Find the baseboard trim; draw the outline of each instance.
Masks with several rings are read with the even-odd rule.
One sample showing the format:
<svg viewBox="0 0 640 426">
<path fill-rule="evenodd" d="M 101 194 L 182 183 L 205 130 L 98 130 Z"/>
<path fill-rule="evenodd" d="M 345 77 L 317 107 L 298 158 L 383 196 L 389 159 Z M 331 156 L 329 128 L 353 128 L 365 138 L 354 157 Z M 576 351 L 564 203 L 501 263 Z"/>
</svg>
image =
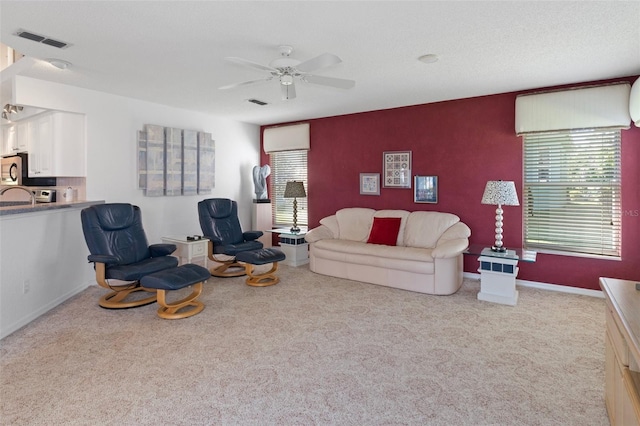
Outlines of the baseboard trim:
<svg viewBox="0 0 640 426">
<path fill-rule="evenodd" d="M 561 285 L 516 279 L 516 285 L 518 286 L 534 288 L 550 291 L 554 291 L 564 293 L 583 295 L 600 298 L 605 298 L 601 290 L 593 290 Z M 480 280 L 480 274 L 476 273 L 464 272 L 462 277 L 471 279 Z"/>
</svg>

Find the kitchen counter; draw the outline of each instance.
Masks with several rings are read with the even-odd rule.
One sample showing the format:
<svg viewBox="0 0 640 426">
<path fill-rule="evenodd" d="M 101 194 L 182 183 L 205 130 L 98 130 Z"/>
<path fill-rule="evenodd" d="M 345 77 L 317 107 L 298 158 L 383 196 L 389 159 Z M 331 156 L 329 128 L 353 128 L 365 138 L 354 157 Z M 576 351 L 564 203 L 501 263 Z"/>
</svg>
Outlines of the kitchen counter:
<svg viewBox="0 0 640 426">
<path fill-rule="evenodd" d="M 95 272 L 92 264 L 87 262 L 88 250 L 85 241 L 81 224 L 81 211 L 87 206 L 104 203 L 104 201 L 78 201 L 66 203 L 46 203 L 10 206 L 0 208 L 0 294 L 0 339 L 17 330 L 39 316 L 95 283 Z M 11 202 L 2 200 L 2 205 Z"/>
<path fill-rule="evenodd" d="M 60 209 L 67 209 L 72 207 L 77 208 L 82 208 L 97 204 L 103 204 L 105 200 L 95 201 L 78 200 L 80 201 L 66 202 L 42 203 L 37 203 L 33 207 L 30 202 L 26 204 L 22 203 L 15 205 L 0 205 L 0 216 L 35 213 Z"/>
</svg>

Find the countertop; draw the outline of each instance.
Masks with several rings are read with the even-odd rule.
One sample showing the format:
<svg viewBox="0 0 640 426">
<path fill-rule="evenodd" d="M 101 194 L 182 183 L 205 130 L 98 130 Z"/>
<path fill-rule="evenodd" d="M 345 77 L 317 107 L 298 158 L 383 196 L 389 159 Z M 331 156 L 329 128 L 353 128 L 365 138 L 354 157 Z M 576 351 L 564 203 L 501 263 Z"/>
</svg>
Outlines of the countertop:
<svg viewBox="0 0 640 426">
<path fill-rule="evenodd" d="M 81 200 L 70 202 L 39 203 L 32 207 L 31 203 L 7 206 L 0 207 L 0 216 L 4 216 L 20 214 L 37 213 L 59 209 L 78 208 L 82 208 L 97 204 L 103 204 L 104 200 L 95 201 Z"/>
</svg>

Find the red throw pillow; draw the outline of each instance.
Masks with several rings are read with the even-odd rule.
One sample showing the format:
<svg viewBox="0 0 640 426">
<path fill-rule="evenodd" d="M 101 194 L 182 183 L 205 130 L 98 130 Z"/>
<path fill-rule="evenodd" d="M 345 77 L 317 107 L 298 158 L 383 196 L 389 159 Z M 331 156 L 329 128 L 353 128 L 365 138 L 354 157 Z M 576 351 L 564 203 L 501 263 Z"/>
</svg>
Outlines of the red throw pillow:
<svg viewBox="0 0 640 426">
<path fill-rule="evenodd" d="M 392 246 L 396 246 L 396 244 L 401 222 L 401 218 L 397 217 L 374 217 L 374 221 L 369 236 L 367 243 L 387 245 Z"/>
</svg>

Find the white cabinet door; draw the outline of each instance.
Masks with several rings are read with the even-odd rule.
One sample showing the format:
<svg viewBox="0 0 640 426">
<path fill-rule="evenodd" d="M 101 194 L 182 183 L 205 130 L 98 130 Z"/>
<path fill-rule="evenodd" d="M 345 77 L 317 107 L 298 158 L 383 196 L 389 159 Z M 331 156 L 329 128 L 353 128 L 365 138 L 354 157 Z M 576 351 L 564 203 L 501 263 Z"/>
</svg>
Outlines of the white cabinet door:
<svg viewBox="0 0 640 426">
<path fill-rule="evenodd" d="M 53 151 L 52 128 L 52 114 L 48 113 L 39 116 L 34 119 L 29 121 L 29 156 L 28 173 L 29 177 L 45 177 L 52 176 Z"/>
<path fill-rule="evenodd" d="M 60 112 L 52 112 L 43 114 L 29 121 L 29 177 L 65 177 L 86 176 L 86 169 L 84 131 L 84 115 Z"/>
<path fill-rule="evenodd" d="M 10 155 L 19 152 L 13 148 L 17 148 L 16 129 L 16 125 L 8 125 L 6 126 L 2 126 L 2 138 L 0 150 L 2 155 Z"/>
<path fill-rule="evenodd" d="M 16 143 L 18 151 L 16 152 L 28 152 L 28 146 L 30 137 L 29 124 L 27 121 L 21 121 L 16 124 Z"/>
</svg>

